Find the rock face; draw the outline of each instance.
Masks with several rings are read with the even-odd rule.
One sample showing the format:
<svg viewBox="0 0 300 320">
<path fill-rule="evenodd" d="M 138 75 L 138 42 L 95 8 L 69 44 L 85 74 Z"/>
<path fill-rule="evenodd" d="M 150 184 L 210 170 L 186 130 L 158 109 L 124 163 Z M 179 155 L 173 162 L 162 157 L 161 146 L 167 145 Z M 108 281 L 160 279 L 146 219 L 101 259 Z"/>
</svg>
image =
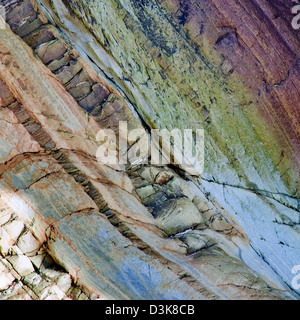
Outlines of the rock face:
<svg viewBox="0 0 300 320">
<path fill-rule="evenodd" d="M 34 0 L 10 1 L 4 0 L 6 27 L 0 31 L 0 299 L 299 299 L 299 290 L 292 286 L 292 267 L 300 264 L 299 147 L 299 33 L 292 29 L 289 5 L 280 0 L 270 3 L 264 0 L 256 1 L 142 1 L 128 0 L 88 1 Z M 102 129 L 112 129 L 118 134 L 119 121 L 126 121 L 129 129 L 146 129 L 144 138 L 149 139 L 148 129 L 205 129 L 205 166 L 203 174 L 187 175 L 173 164 L 156 166 L 150 164 L 126 165 L 101 163 L 96 156 L 99 145 L 98 132 Z M 133 153 L 136 144 L 122 135 L 130 149 Z"/>
</svg>

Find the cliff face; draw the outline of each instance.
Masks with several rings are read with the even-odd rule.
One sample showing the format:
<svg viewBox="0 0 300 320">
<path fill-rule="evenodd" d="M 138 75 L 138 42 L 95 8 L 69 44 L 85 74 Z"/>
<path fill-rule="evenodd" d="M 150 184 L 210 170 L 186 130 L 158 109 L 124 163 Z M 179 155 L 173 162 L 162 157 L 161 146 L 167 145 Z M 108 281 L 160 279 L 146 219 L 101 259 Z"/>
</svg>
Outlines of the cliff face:
<svg viewBox="0 0 300 320">
<path fill-rule="evenodd" d="M 297 289 L 292 288 L 292 266 L 300 264 L 299 208 L 299 33 L 291 28 L 290 6 L 282 1 L 196 1 L 142 1 L 126 0 L 91 1 L 79 0 L 67 1 L 0 1 L 5 6 L 7 27 L 0 31 L 0 139 L 0 188 L 1 192 L 0 239 L 0 298 L 57 299 L 67 298 L 152 299 L 279 299 L 297 297 Z M 97 161 L 97 134 L 100 129 L 117 129 L 120 121 L 127 121 L 130 129 L 153 128 L 205 129 L 205 167 L 203 173 L 187 177 L 173 166 L 152 166 L 148 164 L 133 166 L 108 166 Z"/>
<path fill-rule="evenodd" d="M 201 3 L 194 1 L 187 3 L 176 1 L 129 1 L 52 1 L 51 7 L 47 1 L 39 1 L 51 10 L 49 14 L 79 49 L 85 53 L 127 96 L 150 127 L 195 128 L 204 127 L 206 134 L 206 166 L 203 178 L 259 191 L 263 190 L 293 197 L 297 197 L 299 176 L 299 141 L 298 115 L 299 96 L 298 89 L 299 55 L 298 50 L 299 36 L 291 27 L 292 15 L 288 13 L 289 6 L 279 3 L 270 5 L 266 0 L 255 3 L 248 1 L 205 1 Z"/>
</svg>

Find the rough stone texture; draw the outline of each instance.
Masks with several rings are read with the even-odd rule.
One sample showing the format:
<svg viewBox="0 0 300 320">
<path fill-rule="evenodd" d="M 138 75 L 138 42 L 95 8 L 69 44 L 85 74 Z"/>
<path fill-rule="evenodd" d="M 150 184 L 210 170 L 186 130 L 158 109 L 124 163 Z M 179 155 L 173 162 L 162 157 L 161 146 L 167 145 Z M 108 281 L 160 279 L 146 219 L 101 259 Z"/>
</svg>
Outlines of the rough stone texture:
<svg viewBox="0 0 300 320">
<path fill-rule="evenodd" d="M 168 201 L 165 206 L 161 206 L 157 211 L 159 212 L 154 211 L 154 215 L 156 218 L 158 223 L 165 232 L 169 235 L 176 234 L 182 232 L 191 227 L 197 226 L 204 222 L 203 221 L 202 217 L 195 205 L 187 198 L 178 198 L 180 199 L 172 200 Z"/>
<path fill-rule="evenodd" d="M 72 42 L 99 67 L 109 78 L 113 78 L 117 85 L 124 90 L 140 114 L 150 127 L 186 128 L 187 124 L 193 128 L 204 127 L 206 134 L 206 165 L 203 178 L 235 186 L 240 186 L 254 190 L 280 194 L 283 201 L 289 201 L 288 196 L 297 197 L 299 178 L 299 132 L 298 127 L 299 111 L 296 107 L 299 103 L 298 85 L 299 59 L 298 52 L 299 36 L 290 26 L 291 15 L 283 1 L 277 1 L 273 6 L 266 1 L 206 1 L 201 4 L 194 0 L 185 5 L 180 1 L 151 1 L 143 2 L 131 0 L 121 1 L 94 1 L 76 0 L 71 3 L 58 0 L 49 5 L 48 1 L 40 1 L 49 8 L 51 17 L 64 28 Z M 89 27 L 92 34 L 86 32 L 83 24 Z"/>
<path fill-rule="evenodd" d="M 0 1 L 7 6 L 7 29 L 1 30 L 0 63 L 0 299 L 257 299 L 281 299 L 300 298 L 291 289 L 291 267 L 299 262 L 299 210 L 297 199 L 297 157 L 290 150 L 297 150 L 297 94 L 288 93 L 292 83 L 297 88 L 297 38 L 287 27 L 287 22 L 276 12 L 279 1 L 272 7 L 261 1 L 228 1 L 223 5 L 218 1 L 205 1 L 206 5 L 191 1 L 185 5 L 177 1 L 72 1 L 72 7 L 68 1 L 6 1 Z M 128 121 L 128 129 L 175 127 L 205 128 L 207 165 L 201 179 L 184 175 L 174 166 L 153 166 L 142 164 L 132 166 L 106 165 L 97 161 L 97 132 L 104 128 L 118 131 L 118 121 Z M 277 36 L 282 29 L 290 45 Z M 247 13 L 247 9 L 255 18 L 264 18 L 260 24 Z M 133 151 L 136 142 L 127 141 Z M 284 55 L 288 63 L 280 62 Z M 49 23 L 56 22 L 60 29 Z"/>
</svg>

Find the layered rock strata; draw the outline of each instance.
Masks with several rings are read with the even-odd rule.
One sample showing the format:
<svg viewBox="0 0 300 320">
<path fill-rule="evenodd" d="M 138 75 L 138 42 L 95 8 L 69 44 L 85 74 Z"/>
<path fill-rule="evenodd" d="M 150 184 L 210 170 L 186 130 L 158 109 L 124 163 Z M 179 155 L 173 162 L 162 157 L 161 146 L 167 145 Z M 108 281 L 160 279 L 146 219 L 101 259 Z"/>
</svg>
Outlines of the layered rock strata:
<svg viewBox="0 0 300 320">
<path fill-rule="evenodd" d="M 251 94 L 240 86 L 235 65 L 213 52 L 205 52 L 211 45 L 203 46 L 200 57 L 179 39 L 174 40 L 170 31 L 168 41 L 153 30 L 153 23 L 161 16 L 159 27 L 164 28 L 167 16 L 159 14 L 165 10 L 171 15 L 178 3 L 170 4 L 166 1 L 152 6 L 141 2 L 142 10 L 135 1 L 126 3 L 106 2 L 102 10 L 93 2 L 88 2 L 25 1 L 0 1 L 6 8 L 7 29 L 1 31 L 0 58 L 0 128 L 1 132 L 0 187 L 1 191 L 0 242 L 1 261 L 0 280 L 0 299 L 269 299 L 297 298 L 290 288 L 290 269 L 299 256 L 299 212 L 297 206 L 297 176 L 294 172 L 297 157 L 293 158 L 290 137 L 295 134 L 296 126 L 285 124 L 288 132 L 282 137 L 287 149 L 276 169 L 272 163 L 276 157 L 279 138 L 270 128 L 266 134 L 275 146 L 272 155 L 267 144 L 257 154 L 261 139 L 268 139 L 258 130 L 266 123 L 258 118 L 254 106 L 239 106 L 239 95 L 247 100 Z M 204 126 L 209 135 L 206 146 L 209 162 L 202 179 L 186 176 L 172 166 L 108 166 L 97 161 L 97 132 L 101 129 L 117 129 L 119 121 L 127 121 L 130 128 L 170 126 L 184 128 L 184 124 Z M 146 61 L 134 59 L 131 51 L 125 56 L 124 43 L 133 37 L 128 32 L 135 33 L 138 54 L 140 46 L 147 48 L 151 57 L 157 55 L 151 72 Z M 228 145 L 245 153 L 245 157 L 226 147 L 216 132 L 220 129 L 224 140 L 229 128 L 250 129 L 249 122 L 258 126 L 257 135 L 243 133 L 243 139 L 234 131 Z M 179 16 L 173 21 L 183 28 L 176 30 L 175 37 L 183 36 L 188 20 Z M 233 82 L 210 73 L 220 69 L 224 71 L 227 77 L 236 77 Z M 198 63 L 203 65 L 198 79 L 192 70 Z M 235 166 L 228 155 L 233 152 L 241 165 Z M 232 110 L 246 126 L 236 126 Z M 138 27 L 142 18 L 148 22 L 149 30 Z M 231 36 L 226 33 L 216 43 L 221 45 Z M 175 105 L 176 96 L 185 97 L 180 107 Z M 250 108 L 255 122 L 244 115 Z M 190 67 L 182 69 L 181 60 L 190 63 Z M 213 103 L 218 106 L 225 101 L 224 109 L 212 108 Z M 195 97 L 184 87 L 194 87 Z M 290 105 L 295 106 L 295 97 L 291 94 Z M 286 81 L 296 81 L 296 72 Z M 184 82 L 193 72 L 192 83 Z M 181 78 L 180 90 L 173 89 Z M 114 51 L 113 38 L 118 45 L 118 51 Z M 129 60 L 136 71 L 130 73 Z M 116 27 L 109 37 L 107 29 Z M 106 35 L 105 42 L 96 32 Z M 208 62 L 205 54 L 216 60 Z M 209 88 L 201 91 L 201 83 Z M 175 80 L 176 68 L 181 68 Z M 194 4 L 186 11 L 192 13 Z"/>
</svg>

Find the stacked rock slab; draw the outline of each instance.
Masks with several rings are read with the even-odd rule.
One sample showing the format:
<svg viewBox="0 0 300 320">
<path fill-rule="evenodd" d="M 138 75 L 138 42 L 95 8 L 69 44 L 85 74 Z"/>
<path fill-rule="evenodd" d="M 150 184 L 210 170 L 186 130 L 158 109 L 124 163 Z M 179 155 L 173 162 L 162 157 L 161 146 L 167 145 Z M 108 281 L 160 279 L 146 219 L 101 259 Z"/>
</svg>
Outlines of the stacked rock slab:
<svg viewBox="0 0 300 320">
<path fill-rule="evenodd" d="M 295 265 L 299 265 L 299 158 L 299 32 L 292 27 L 292 2 L 262 0 L 258 1 L 238 0 L 221 1 L 217 0 L 200 1 L 148 1 L 122 0 L 96 1 L 76 0 L 71 3 L 59 0 L 52 1 L 40 0 L 41 8 L 53 23 L 57 24 L 65 36 L 95 69 L 121 90 L 148 127 L 152 129 L 194 129 L 203 128 L 205 133 L 205 167 L 200 180 L 196 181 L 197 187 L 215 203 L 219 204 L 224 214 L 237 221 L 249 238 L 251 245 L 250 251 L 245 248 L 242 258 L 253 269 L 261 272 L 261 263 L 257 264 L 251 253 L 253 249 L 264 261 L 264 266 L 272 269 L 287 284 L 291 286 L 294 275 L 291 271 Z"/>
<path fill-rule="evenodd" d="M 7 29 L 1 31 L 0 60 L 0 131 L 1 145 L 0 149 L 1 231 L 0 299 L 238 299 L 279 299 L 288 298 L 288 288 L 279 281 L 276 286 L 271 270 L 267 270 L 268 276 L 264 279 L 239 259 L 241 251 L 239 244 L 249 248 L 247 236 L 236 222 L 229 218 L 196 187 L 193 181 L 186 181 L 173 170 L 166 167 L 157 168 L 145 165 L 135 168 L 110 167 L 98 162 L 95 156 L 98 145 L 96 137 L 98 130 L 105 128 L 116 129 L 119 120 L 126 120 L 131 128 L 139 128 L 143 125 L 135 116 L 119 91 L 99 76 L 75 49 L 63 39 L 58 29 L 49 23 L 34 1 L 1 1 L 7 8 Z M 170 217 L 175 209 L 174 226 Z M 190 217 L 183 226 L 184 215 Z"/>
</svg>

